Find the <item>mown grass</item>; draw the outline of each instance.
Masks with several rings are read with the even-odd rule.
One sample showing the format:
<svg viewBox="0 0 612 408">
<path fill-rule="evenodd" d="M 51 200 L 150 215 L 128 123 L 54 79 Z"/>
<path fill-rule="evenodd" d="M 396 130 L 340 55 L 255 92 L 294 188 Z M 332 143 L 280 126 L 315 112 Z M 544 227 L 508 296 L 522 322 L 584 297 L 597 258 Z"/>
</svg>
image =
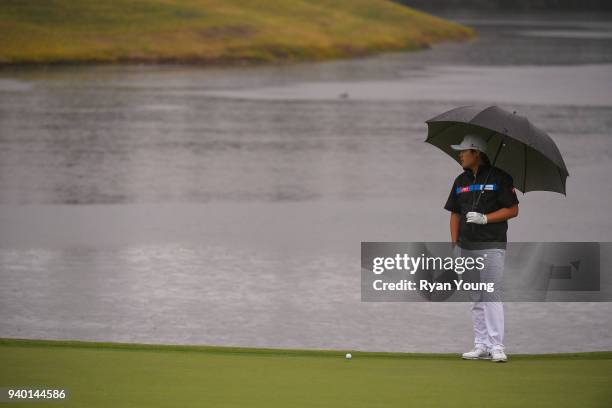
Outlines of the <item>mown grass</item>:
<svg viewBox="0 0 612 408">
<path fill-rule="evenodd" d="M 174 62 L 207 63 L 258 62 L 316 60 L 364 55 L 384 51 L 419 49 L 443 40 L 463 40 L 475 37 L 473 29 L 385 0 L 106 0 L 102 1 L 88 0 L 3 0 L 0 5 L 0 64 L 108 62 Z"/>
<path fill-rule="evenodd" d="M 345 350 L 292 350 L 222 347 L 10 339 L 0 339 L 0 387 L 58 387 L 68 389 L 69 399 L 59 405 L 70 407 L 200 407 L 204 406 L 229 407 L 390 407 L 407 406 L 430 407 L 605 407 L 612 405 L 612 352 L 542 355 L 511 355 L 508 363 L 498 364 L 487 361 L 464 361 L 451 354 L 386 353 L 353 352 L 353 360 L 344 359 Z"/>
</svg>

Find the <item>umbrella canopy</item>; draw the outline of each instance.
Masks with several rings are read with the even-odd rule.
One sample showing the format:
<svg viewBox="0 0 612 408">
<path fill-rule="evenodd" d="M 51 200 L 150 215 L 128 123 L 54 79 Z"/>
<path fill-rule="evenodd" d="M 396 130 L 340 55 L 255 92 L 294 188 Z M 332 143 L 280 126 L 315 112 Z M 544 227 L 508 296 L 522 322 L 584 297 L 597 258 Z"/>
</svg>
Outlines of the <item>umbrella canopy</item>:
<svg viewBox="0 0 612 408">
<path fill-rule="evenodd" d="M 514 180 L 514 187 L 524 193 L 528 191 L 551 191 L 566 194 L 566 179 L 569 175 L 561 154 L 555 143 L 547 133 L 533 125 L 528 119 L 513 112 L 511 113 L 495 105 L 486 107 L 470 105 L 459 107 L 443 113 L 426 121 L 428 128 L 428 135 L 425 141 L 441 149 L 459 162 L 457 151 L 451 148 L 450 144 L 459 144 L 467 133 L 481 135 L 487 142 L 487 151 L 492 164 L 510 174 Z"/>
</svg>

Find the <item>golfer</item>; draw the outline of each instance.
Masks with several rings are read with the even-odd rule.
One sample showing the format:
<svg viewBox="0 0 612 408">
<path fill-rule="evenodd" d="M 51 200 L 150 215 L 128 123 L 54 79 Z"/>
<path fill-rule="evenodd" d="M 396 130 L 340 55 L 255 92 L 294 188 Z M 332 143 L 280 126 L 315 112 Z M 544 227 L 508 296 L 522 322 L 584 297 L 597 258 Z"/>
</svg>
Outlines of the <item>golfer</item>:
<svg viewBox="0 0 612 408">
<path fill-rule="evenodd" d="M 484 257 L 484 269 L 471 272 L 480 275 L 475 279 L 494 283 L 495 291 L 490 293 L 484 291 L 470 294 L 472 302 L 471 310 L 474 336 L 474 349 L 461 355 L 465 359 L 490 359 L 495 362 L 506 362 L 507 357 L 504 351 L 504 314 L 501 296 L 501 288 L 507 239 L 508 219 L 518 216 L 518 201 L 513 184 L 512 176 L 491 164 L 486 152 L 487 142 L 478 135 L 466 134 L 459 145 L 450 145 L 454 150 L 458 150 L 460 163 L 464 171 L 456 178 L 444 208 L 451 212 L 450 221 L 451 240 L 459 256 Z"/>
</svg>

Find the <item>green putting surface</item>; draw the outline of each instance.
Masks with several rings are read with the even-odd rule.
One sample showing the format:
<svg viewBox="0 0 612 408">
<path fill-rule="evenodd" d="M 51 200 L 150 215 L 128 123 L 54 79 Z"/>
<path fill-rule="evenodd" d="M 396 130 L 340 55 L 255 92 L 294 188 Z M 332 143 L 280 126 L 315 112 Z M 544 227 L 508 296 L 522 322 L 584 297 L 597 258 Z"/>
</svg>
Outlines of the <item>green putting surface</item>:
<svg viewBox="0 0 612 408">
<path fill-rule="evenodd" d="M 175 346 L 40 340 L 0 339 L 0 387 L 23 388 L 29 386 L 68 389 L 69 397 L 67 401 L 48 403 L 52 406 L 96 407 L 328 407 L 405 407 L 608 407 L 612 406 L 612 352 L 535 355 L 510 355 L 508 363 L 493 363 L 489 361 L 465 361 L 452 354 L 373 353 L 351 351 L 354 359 L 346 360 L 344 356 L 347 351 L 289 350 L 194 346 Z M 40 401 L 28 404 L 10 403 L 5 406 L 45 406 Z"/>
</svg>

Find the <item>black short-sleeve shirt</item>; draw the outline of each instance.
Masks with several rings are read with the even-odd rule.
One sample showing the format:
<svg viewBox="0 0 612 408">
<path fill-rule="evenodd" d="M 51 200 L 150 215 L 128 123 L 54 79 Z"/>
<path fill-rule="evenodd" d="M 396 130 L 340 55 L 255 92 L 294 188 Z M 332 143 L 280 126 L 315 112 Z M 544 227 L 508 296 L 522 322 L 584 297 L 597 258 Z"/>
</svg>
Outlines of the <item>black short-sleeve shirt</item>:
<svg viewBox="0 0 612 408">
<path fill-rule="evenodd" d="M 471 169 L 467 169 L 456 177 L 444 208 L 449 211 L 461 214 L 461 220 L 459 230 L 459 245 L 467 249 L 490 248 L 506 248 L 508 222 L 506 221 L 483 224 L 466 223 L 466 213 L 473 211 L 485 214 L 492 212 L 504 207 L 508 208 L 519 203 L 515 190 L 512 176 L 506 172 L 494 166 L 484 164 L 478 167 L 476 178 Z M 478 197 L 482 190 L 480 200 Z"/>
</svg>

